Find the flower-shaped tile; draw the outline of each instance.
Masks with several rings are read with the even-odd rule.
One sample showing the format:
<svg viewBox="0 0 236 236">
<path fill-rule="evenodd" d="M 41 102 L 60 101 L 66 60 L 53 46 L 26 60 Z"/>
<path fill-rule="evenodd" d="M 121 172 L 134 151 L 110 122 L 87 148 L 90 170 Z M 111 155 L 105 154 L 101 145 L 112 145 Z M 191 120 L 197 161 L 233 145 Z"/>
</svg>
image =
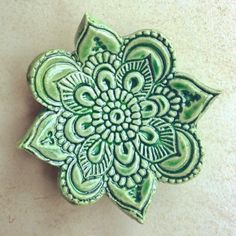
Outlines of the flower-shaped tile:
<svg viewBox="0 0 236 236">
<path fill-rule="evenodd" d="M 123 38 L 103 24 L 86 15 L 80 25 L 75 40 L 76 49 L 73 53 L 60 50 L 52 50 L 39 55 L 32 63 L 28 72 L 28 81 L 36 100 L 46 108 L 37 118 L 21 142 L 20 146 L 44 161 L 59 168 L 59 184 L 62 194 L 71 202 L 75 204 L 92 204 L 106 194 L 124 211 L 142 223 L 155 190 L 158 182 L 180 183 L 189 180 L 198 173 L 202 164 L 202 149 L 199 140 L 196 135 L 196 122 L 218 92 L 205 86 L 194 80 L 189 76 L 175 71 L 175 58 L 171 44 L 159 33 L 152 30 L 139 31 Z"/>
</svg>

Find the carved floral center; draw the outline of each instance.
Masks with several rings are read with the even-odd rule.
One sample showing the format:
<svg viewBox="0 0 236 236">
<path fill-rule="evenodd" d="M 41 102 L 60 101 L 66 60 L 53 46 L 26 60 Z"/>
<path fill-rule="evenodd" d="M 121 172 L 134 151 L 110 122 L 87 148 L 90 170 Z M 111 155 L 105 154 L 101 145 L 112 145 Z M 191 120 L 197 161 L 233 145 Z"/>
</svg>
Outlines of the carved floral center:
<svg viewBox="0 0 236 236">
<path fill-rule="evenodd" d="M 141 124 L 140 117 L 141 119 L 140 107 L 137 102 L 137 98 L 136 98 L 130 93 L 125 90 L 122 91 L 119 87 L 115 89 L 110 89 L 101 93 L 99 97 L 97 98 L 93 107 L 93 119 L 92 124 L 96 129 L 96 133 L 101 134 L 101 138 L 110 142 L 114 142 L 119 143 L 123 141 L 127 141 L 135 138 L 137 132 Z"/>
</svg>

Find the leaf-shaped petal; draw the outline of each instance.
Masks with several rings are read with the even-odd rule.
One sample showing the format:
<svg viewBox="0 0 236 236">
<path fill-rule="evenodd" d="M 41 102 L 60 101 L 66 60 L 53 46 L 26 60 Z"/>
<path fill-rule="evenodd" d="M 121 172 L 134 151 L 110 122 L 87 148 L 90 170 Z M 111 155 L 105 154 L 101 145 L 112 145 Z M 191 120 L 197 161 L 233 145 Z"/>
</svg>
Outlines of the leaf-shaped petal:
<svg viewBox="0 0 236 236">
<path fill-rule="evenodd" d="M 174 68 L 174 63 L 175 61 L 172 48 L 165 38 L 160 34 L 156 32 L 148 30 L 143 31 L 138 31 L 137 33 L 128 36 L 124 38 L 124 45 L 121 50 L 122 60 L 124 62 L 132 60 L 139 60 L 148 57 L 150 58 L 150 62 L 155 82 L 160 81 L 164 79 L 173 72 Z"/>
<path fill-rule="evenodd" d="M 63 149 L 57 143 L 55 136 L 57 120 L 60 115 L 51 111 L 46 111 L 39 115 L 38 117 L 21 142 L 19 147 L 24 149 L 36 155 L 40 159 L 47 162 L 52 165 L 59 166 L 63 164 L 70 154 L 63 151 Z"/>
<path fill-rule="evenodd" d="M 151 162 L 157 162 L 165 159 L 173 155 L 177 152 L 176 143 L 176 138 L 175 131 L 171 124 L 170 124 L 159 118 L 153 118 L 149 123 L 149 124 L 144 126 L 140 128 L 139 135 L 140 140 L 139 142 L 136 138 L 135 144 L 138 151 L 142 157 Z"/>
<path fill-rule="evenodd" d="M 80 114 L 84 114 L 89 112 L 90 110 L 91 112 L 91 107 L 95 104 L 95 100 L 97 97 L 97 92 L 98 92 L 95 84 L 92 78 L 81 72 L 74 72 L 76 73 L 72 73 L 67 76 L 63 78 L 58 82 L 58 86 L 60 93 L 63 106 L 68 110 L 74 113 Z"/>
<path fill-rule="evenodd" d="M 198 118 L 205 110 L 214 97 L 219 94 L 219 92 L 209 88 L 190 78 L 189 76 L 181 74 L 176 74 L 174 78 L 171 80 L 169 82 L 170 87 L 178 92 L 178 94 L 182 99 L 183 103 L 182 104 L 182 110 L 179 114 L 178 118 L 179 122 L 184 123 L 191 123 L 195 122 Z"/>
<path fill-rule="evenodd" d="M 83 63 L 87 60 L 89 56 L 96 54 L 97 52 L 110 51 L 111 53 L 118 54 L 118 51 L 119 53 L 122 42 L 122 38 L 117 34 L 102 23 L 95 19 L 94 19 L 86 14 L 83 19 L 80 25 L 79 26 L 75 39 L 75 43 L 79 60 Z"/>
<path fill-rule="evenodd" d="M 147 58 L 140 60 L 135 60 L 124 63 L 118 70 L 116 74 L 117 82 L 120 86 L 120 87 L 125 89 L 135 94 L 138 93 L 143 93 L 147 94 L 150 90 L 152 86 L 153 82 L 153 78 L 151 69 L 149 63 L 149 59 L 147 56 Z"/>
<path fill-rule="evenodd" d="M 108 143 L 101 140 L 99 135 L 94 135 L 90 137 L 84 142 L 78 155 L 78 161 L 82 169 L 83 175 L 86 179 L 92 176 L 101 176 L 105 174 L 106 172 L 110 167 L 112 163 L 113 157 L 112 153 L 111 148 L 108 144 Z"/>
<path fill-rule="evenodd" d="M 139 222 L 142 223 L 144 222 L 147 209 L 151 201 L 151 199 L 156 189 L 156 180 L 154 175 L 150 172 L 147 175 L 140 184 L 136 185 L 135 186 L 131 188 L 121 187 L 119 186 L 115 183 L 110 180 L 108 182 L 107 193 L 110 198 L 126 213 L 131 216 Z"/>
<path fill-rule="evenodd" d="M 202 152 L 200 142 L 196 137 L 196 136 L 192 134 L 188 131 L 178 128 L 176 128 L 177 139 L 178 149 L 178 154 L 175 155 L 161 162 L 155 164 L 151 167 L 156 173 L 157 178 L 165 182 L 176 183 L 180 183 L 188 180 L 195 176 L 200 170 L 202 163 Z"/>
<path fill-rule="evenodd" d="M 68 159 L 67 163 L 62 166 L 59 177 L 59 182 L 60 188 L 64 197 L 74 204 L 78 204 L 83 205 L 94 203 L 102 197 L 105 192 L 104 183 L 103 178 L 99 177 L 100 178 L 92 178 L 88 180 L 84 179 L 82 172 L 76 160 L 71 158 L 69 159 Z"/>
<path fill-rule="evenodd" d="M 81 70 L 76 62 L 72 54 L 61 50 L 52 50 L 54 51 L 49 51 L 38 56 L 31 64 L 28 71 L 27 77 L 35 98 L 39 102 L 43 105 L 52 110 L 58 110 L 61 105 L 60 98 L 60 94 L 58 90 L 57 83 L 55 83 L 62 78 L 73 72 Z"/>
</svg>

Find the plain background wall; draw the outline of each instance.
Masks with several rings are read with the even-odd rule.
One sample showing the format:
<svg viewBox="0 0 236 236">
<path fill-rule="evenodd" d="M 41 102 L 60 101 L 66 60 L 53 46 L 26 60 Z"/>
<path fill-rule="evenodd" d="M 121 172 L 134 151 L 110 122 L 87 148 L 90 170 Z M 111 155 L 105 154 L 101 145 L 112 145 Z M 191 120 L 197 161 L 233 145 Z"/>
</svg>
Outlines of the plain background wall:
<svg viewBox="0 0 236 236">
<path fill-rule="evenodd" d="M 163 235 L 199 236 L 206 235 L 236 235 L 235 223 L 236 219 L 236 116 L 236 1 L 224 0 L 150 0 L 146 1 L 138 0 L 85 0 L 0 0 L 0 168 L 0 235 L 35 235 L 118 236 L 134 235 L 138 236 Z M 203 170 L 198 177 L 187 183 L 180 185 L 159 184 L 157 192 L 150 207 L 145 224 L 141 225 L 129 218 L 116 207 L 106 196 L 96 204 L 89 207 L 78 207 L 71 205 L 61 197 L 56 185 L 57 169 L 38 160 L 25 152 L 16 149 L 16 143 L 31 124 L 35 115 L 43 108 L 34 101 L 26 82 L 25 75 L 29 64 L 36 55 L 49 49 L 58 48 L 69 50 L 73 50 L 73 39 L 79 23 L 86 11 L 105 22 L 122 35 L 128 34 L 143 28 L 159 29 L 172 43 L 175 49 L 177 60 L 177 70 L 193 74 L 199 81 L 213 88 L 222 90 L 222 94 L 215 101 L 198 123 L 198 133 L 204 147 L 205 153 Z"/>
</svg>

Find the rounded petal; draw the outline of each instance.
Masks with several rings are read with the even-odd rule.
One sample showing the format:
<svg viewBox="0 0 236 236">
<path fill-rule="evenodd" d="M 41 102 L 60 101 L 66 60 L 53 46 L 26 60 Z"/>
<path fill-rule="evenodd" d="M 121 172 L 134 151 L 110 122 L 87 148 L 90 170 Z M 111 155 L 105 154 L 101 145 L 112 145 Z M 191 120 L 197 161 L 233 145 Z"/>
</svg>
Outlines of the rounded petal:
<svg viewBox="0 0 236 236">
<path fill-rule="evenodd" d="M 182 109 L 178 117 L 178 121 L 183 124 L 187 124 L 195 122 L 201 115 L 205 110 L 210 103 L 219 93 L 220 92 L 216 91 L 193 80 L 187 75 L 180 74 L 176 74 L 174 78 L 169 82 L 169 86 L 178 93 L 178 95 L 182 98 L 182 102 L 181 107 Z"/>
<path fill-rule="evenodd" d="M 178 154 L 175 155 L 161 162 L 152 165 L 152 168 L 156 173 L 157 178 L 165 182 L 176 183 L 180 183 L 188 180 L 195 176 L 200 170 L 202 163 L 202 152 L 200 142 L 195 135 L 186 130 L 181 129 L 176 127 L 177 140 L 178 150 Z"/>
<path fill-rule="evenodd" d="M 80 25 L 79 26 L 75 39 L 75 43 L 77 51 L 77 55 L 80 61 L 83 63 L 88 59 L 88 56 L 96 54 L 98 52 L 106 51 L 110 51 L 112 53 L 117 54 L 120 50 L 123 39 L 117 34 L 102 23 L 95 19 L 94 19 L 86 14 L 83 19 Z"/>
<path fill-rule="evenodd" d="M 83 174 L 84 178 L 88 178 L 92 176 L 100 176 L 104 175 L 111 165 L 113 160 L 113 156 L 111 151 L 111 147 L 105 142 L 101 140 L 99 135 L 95 135 L 91 137 L 90 137 L 84 142 L 78 155 L 78 161 L 81 167 Z"/>
<path fill-rule="evenodd" d="M 118 70 L 116 74 L 117 82 L 120 87 L 135 94 L 138 93 L 142 93 L 147 94 L 150 90 L 152 86 L 153 82 L 153 77 L 152 72 L 150 66 L 150 62 L 149 58 L 144 58 L 146 59 L 139 60 L 135 60 L 124 63 Z"/>
<path fill-rule="evenodd" d="M 93 80 L 89 77 L 81 72 L 76 72 L 71 74 L 70 74 L 62 79 L 58 82 L 58 87 L 60 92 L 61 98 L 62 103 L 65 108 L 66 109 L 74 113 L 80 114 L 84 114 L 89 112 L 91 111 L 91 107 L 95 104 L 95 101 L 94 101 L 97 97 L 97 93 L 99 93 Z"/>
<path fill-rule="evenodd" d="M 99 177 L 100 178 L 94 178 L 87 180 L 85 180 L 82 174 L 82 172 L 76 160 L 71 158 L 67 162 L 67 163 L 62 166 L 59 177 L 59 182 L 62 193 L 67 200 L 75 204 L 80 204 L 82 205 L 94 203 L 98 200 L 104 195 L 105 191 L 103 178 Z"/>
<path fill-rule="evenodd" d="M 160 34 L 156 32 L 149 30 L 139 31 L 133 35 L 127 36 L 124 40 L 124 44 L 121 50 L 121 56 L 123 62 L 134 60 L 139 60 L 148 57 L 150 58 L 150 63 L 155 81 L 160 81 L 164 79 L 173 72 L 174 68 L 174 63 L 175 61 L 172 48 L 165 38 Z"/>
<path fill-rule="evenodd" d="M 56 127 L 58 123 L 57 120 L 60 116 L 60 113 L 55 113 L 51 111 L 47 111 L 40 114 L 21 142 L 19 147 L 24 149 L 36 155 L 40 159 L 49 163 L 55 166 L 59 166 L 63 164 L 66 159 L 74 153 L 64 152 L 62 145 L 57 143 L 56 132 Z"/>
<path fill-rule="evenodd" d="M 120 206 L 123 211 L 141 223 L 145 220 L 145 217 L 148 206 L 150 205 L 151 199 L 156 189 L 156 180 L 154 176 L 151 172 L 149 172 L 139 185 L 137 184 L 131 188 L 123 187 L 122 187 L 110 180 L 108 182 L 107 188 L 106 188 L 108 196 L 119 206 Z"/>
<path fill-rule="evenodd" d="M 163 160 L 171 156 L 172 155 L 176 154 L 177 151 L 176 146 L 176 138 L 175 131 L 171 124 L 167 123 L 163 120 L 159 118 L 153 118 L 149 123 L 149 125 L 144 126 L 140 128 L 139 134 L 139 138 L 140 140 L 137 139 L 135 143 L 137 149 L 142 157 L 151 162 L 158 162 Z"/>
<path fill-rule="evenodd" d="M 46 107 L 52 110 L 58 110 L 61 106 L 60 98 L 60 94 L 57 85 L 57 81 L 71 73 L 80 70 L 79 66 L 76 62 L 72 54 L 61 50 L 52 50 L 54 51 L 49 51 L 38 56 L 31 64 L 28 71 L 27 77 L 35 98 L 39 102 Z"/>
</svg>

